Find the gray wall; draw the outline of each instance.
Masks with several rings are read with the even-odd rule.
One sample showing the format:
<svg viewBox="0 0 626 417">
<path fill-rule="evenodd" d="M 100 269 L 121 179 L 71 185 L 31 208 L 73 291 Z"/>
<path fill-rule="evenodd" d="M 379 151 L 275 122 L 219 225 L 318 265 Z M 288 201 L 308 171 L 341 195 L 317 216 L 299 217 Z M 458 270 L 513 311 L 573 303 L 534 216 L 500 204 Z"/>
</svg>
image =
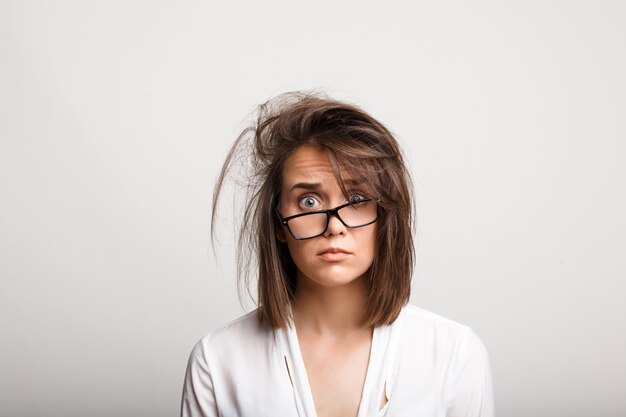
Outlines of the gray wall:
<svg viewBox="0 0 626 417">
<path fill-rule="evenodd" d="M 254 105 L 284 90 L 324 87 L 333 95 L 359 103 L 399 135 L 415 179 L 418 205 L 418 259 L 412 302 L 473 327 L 487 345 L 491 356 L 499 416 L 626 416 L 626 255 L 625 118 L 626 106 L 626 4 L 622 1 L 408 2 L 383 5 L 379 2 L 158 2 L 2 1 L 0 8 L 0 416 L 176 416 L 188 352 L 198 337 L 244 313 L 237 300 L 228 216 L 223 217 L 217 258 L 209 252 L 208 218 L 212 186 L 225 153 Z"/>
</svg>

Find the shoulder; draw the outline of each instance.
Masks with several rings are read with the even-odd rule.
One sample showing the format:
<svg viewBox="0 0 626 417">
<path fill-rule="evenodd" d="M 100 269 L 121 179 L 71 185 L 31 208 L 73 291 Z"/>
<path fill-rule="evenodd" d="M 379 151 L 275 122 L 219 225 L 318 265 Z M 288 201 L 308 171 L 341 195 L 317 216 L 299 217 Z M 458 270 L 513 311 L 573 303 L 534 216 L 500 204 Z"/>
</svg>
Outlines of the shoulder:
<svg viewBox="0 0 626 417">
<path fill-rule="evenodd" d="M 413 305 L 409 304 L 403 309 L 401 323 L 403 347 L 403 366 L 416 372 L 434 375 L 445 392 L 447 416 L 459 417 L 468 415 L 468 410 L 473 410 L 471 415 L 494 416 L 493 388 L 489 355 L 483 342 L 470 327 Z"/>
<path fill-rule="evenodd" d="M 221 341 L 241 338 L 246 339 L 262 338 L 267 335 L 267 332 L 261 328 L 258 313 L 258 308 L 231 321 L 219 328 L 206 335 L 215 343 L 219 343 Z"/>
<path fill-rule="evenodd" d="M 408 303 L 403 309 L 399 318 L 394 324 L 399 341 L 399 360 L 403 372 L 411 374 L 411 378 L 417 378 L 421 375 L 429 378 L 430 384 L 434 381 L 444 389 L 447 401 L 454 410 L 465 410 L 471 408 L 469 402 L 482 401 L 482 407 L 491 407 L 492 401 L 489 358 L 484 344 L 469 326 L 447 318 Z M 446 415 L 465 415 L 454 412 Z M 488 413 L 480 415 L 493 415 Z"/>
<path fill-rule="evenodd" d="M 401 319 L 402 339 L 404 343 L 414 346 L 418 345 L 424 348 L 446 353 L 448 358 L 454 357 L 459 360 L 470 352 L 479 353 L 485 349 L 481 340 L 474 332 L 471 327 L 409 303 L 403 309 L 401 313 Z"/>
<path fill-rule="evenodd" d="M 210 357 L 214 361 L 223 358 L 225 359 L 239 353 L 248 355 L 251 351 L 251 346 L 261 347 L 271 341 L 273 337 L 272 330 L 265 329 L 260 326 L 260 322 L 258 318 L 258 309 L 256 309 L 228 323 L 223 326 L 204 335 L 195 345 L 191 355 L 208 361 Z"/>
<path fill-rule="evenodd" d="M 421 328 L 425 328 L 444 333 L 451 336 L 463 334 L 471 330 L 469 327 L 463 324 L 422 308 L 408 302 L 402 309 L 401 315 L 403 326 L 409 329 Z"/>
</svg>

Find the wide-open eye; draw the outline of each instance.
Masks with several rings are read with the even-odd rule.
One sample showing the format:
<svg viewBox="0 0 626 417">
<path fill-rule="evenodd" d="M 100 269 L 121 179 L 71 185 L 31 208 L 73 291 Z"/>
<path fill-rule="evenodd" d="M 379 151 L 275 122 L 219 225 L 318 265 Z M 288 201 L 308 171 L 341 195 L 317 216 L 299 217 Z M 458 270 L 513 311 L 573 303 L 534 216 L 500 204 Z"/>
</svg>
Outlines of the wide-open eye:
<svg viewBox="0 0 626 417">
<path fill-rule="evenodd" d="M 300 207 L 304 208 L 305 209 L 310 209 L 315 208 L 318 204 L 319 206 L 319 202 L 315 197 L 309 196 L 305 196 L 300 199 L 299 203 Z"/>
<path fill-rule="evenodd" d="M 367 197 L 361 194 L 354 194 L 350 195 L 348 200 L 350 204 L 351 203 L 358 203 L 362 201 L 367 199 Z"/>
</svg>

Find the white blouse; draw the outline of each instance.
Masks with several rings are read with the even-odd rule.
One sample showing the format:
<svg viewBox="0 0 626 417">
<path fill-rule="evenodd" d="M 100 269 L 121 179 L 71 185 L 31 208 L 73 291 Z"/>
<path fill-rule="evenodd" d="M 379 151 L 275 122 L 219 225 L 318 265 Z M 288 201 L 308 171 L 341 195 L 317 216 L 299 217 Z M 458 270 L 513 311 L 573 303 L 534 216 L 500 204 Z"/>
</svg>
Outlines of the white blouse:
<svg viewBox="0 0 626 417">
<path fill-rule="evenodd" d="M 357 417 L 494 417 L 493 389 L 488 356 L 483 344 L 470 328 L 410 304 L 406 304 L 393 324 L 374 328 L 369 362 Z M 268 330 L 260 328 L 255 310 L 205 336 L 195 345 L 189 360 L 183 389 L 181 417 L 317 417 L 312 396 L 293 320 L 286 329 Z M 378 410 L 384 388 L 388 402 Z"/>
</svg>

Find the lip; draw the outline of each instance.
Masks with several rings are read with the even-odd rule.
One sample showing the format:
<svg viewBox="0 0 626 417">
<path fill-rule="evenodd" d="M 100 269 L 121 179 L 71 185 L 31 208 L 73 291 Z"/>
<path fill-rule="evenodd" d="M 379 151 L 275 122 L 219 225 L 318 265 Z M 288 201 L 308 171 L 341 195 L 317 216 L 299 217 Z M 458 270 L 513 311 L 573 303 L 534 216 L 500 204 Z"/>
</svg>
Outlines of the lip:
<svg viewBox="0 0 626 417">
<path fill-rule="evenodd" d="M 334 248 L 328 248 L 321 251 L 318 254 L 319 257 L 327 261 L 340 261 L 345 259 L 349 257 L 352 253 L 346 250 L 341 248 L 337 248 L 333 247 Z"/>
</svg>

